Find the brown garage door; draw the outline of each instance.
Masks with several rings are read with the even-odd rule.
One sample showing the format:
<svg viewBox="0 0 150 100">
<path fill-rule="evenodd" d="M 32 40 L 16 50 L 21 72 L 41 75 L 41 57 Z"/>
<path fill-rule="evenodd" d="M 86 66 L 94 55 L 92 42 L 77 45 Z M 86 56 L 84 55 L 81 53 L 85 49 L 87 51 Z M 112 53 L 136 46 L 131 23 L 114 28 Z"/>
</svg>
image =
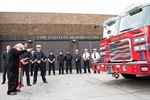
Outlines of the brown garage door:
<svg viewBox="0 0 150 100">
<path fill-rule="evenodd" d="M 91 56 L 92 51 L 93 53 L 93 48 L 96 48 L 99 53 L 99 49 L 100 45 L 99 47 L 100 43 L 99 41 L 78 41 L 78 45 L 80 53 L 83 55 L 85 47 L 87 50 L 88 48 L 88 50 Z M 84 67 L 83 64 L 83 58 L 81 63 L 82 69 Z"/>
<path fill-rule="evenodd" d="M 9 45 L 12 47 L 17 43 L 23 43 L 25 41 L 3 41 L 5 42 L 0 42 L 0 47 L 1 45 L 0 50 L 1 55 L 0 60 L 0 71 L 2 71 L 2 52 L 6 50 L 6 46 Z"/>
<path fill-rule="evenodd" d="M 70 41 L 35 41 L 35 47 L 38 43 L 39 44 L 42 46 L 42 49 L 46 54 L 47 57 L 49 55 L 49 51 L 52 50 L 53 50 L 55 56 L 57 57 L 59 54 L 59 50 L 63 50 L 64 52 L 62 53 L 66 54 L 66 52 L 69 48 L 70 50 Z M 56 60 L 55 63 L 55 68 L 58 69 L 58 65 Z M 47 70 L 48 68 L 48 63 L 47 65 Z"/>
</svg>

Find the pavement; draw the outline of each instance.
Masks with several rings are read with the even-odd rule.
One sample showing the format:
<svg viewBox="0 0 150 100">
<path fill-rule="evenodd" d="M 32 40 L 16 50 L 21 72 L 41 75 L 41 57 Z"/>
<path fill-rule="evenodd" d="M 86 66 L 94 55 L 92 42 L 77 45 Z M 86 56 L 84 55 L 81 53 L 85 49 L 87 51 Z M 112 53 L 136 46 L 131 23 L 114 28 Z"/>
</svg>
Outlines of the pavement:
<svg viewBox="0 0 150 100">
<path fill-rule="evenodd" d="M 73 74 L 58 75 L 58 72 L 56 72 L 56 75 L 46 75 L 46 80 L 47 78 L 48 83 L 43 83 L 40 75 L 38 75 L 38 79 L 36 84 L 31 86 L 26 86 L 26 79 L 25 75 L 23 80 L 25 87 L 21 88 L 21 92 L 18 92 L 17 95 L 7 95 L 7 81 L 4 85 L 0 84 L 0 100 L 150 100 L 150 77 L 138 77 L 134 79 L 126 79 L 121 76 L 117 79 L 116 79 L 110 75 L 105 73 L 106 72 L 101 72 L 101 74 L 93 74 L 93 70 L 91 74 L 76 74 L 75 70 L 74 69 Z M 0 82 L 2 82 L 2 73 L 0 73 Z M 32 84 L 33 79 L 32 75 L 30 78 Z"/>
</svg>

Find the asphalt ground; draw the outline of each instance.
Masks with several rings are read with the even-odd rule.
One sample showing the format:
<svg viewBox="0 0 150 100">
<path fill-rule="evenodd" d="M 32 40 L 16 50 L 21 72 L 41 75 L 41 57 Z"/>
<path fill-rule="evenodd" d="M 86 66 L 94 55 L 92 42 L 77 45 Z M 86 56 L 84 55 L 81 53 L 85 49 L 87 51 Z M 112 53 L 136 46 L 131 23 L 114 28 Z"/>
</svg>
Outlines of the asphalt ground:
<svg viewBox="0 0 150 100">
<path fill-rule="evenodd" d="M 8 89 L 7 81 L 4 85 L 0 84 L 0 100 L 150 100 L 150 77 L 138 77 L 134 79 L 126 79 L 121 76 L 117 79 L 116 79 L 110 75 L 105 73 L 106 72 L 102 72 L 99 74 L 93 74 L 93 70 L 91 74 L 76 74 L 75 69 L 72 74 L 58 75 L 58 72 L 56 72 L 56 75 L 46 75 L 46 80 L 47 78 L 48 83 L 43 83 L 39 72 L 37 82 L 34 86 L 32 83 L 33 82 L 33 78 L 31 75 L 30 78 L 32 86 L 26 86 L 26 78 L 24 75 L 23 79 L 25 87 L 21 88 L 21 92 L 18 92 L 17 95 L 7 95 L 7 87 Z M 2 82 L 2 73 L 0 73 L 0 82 Z"/>
</svg>

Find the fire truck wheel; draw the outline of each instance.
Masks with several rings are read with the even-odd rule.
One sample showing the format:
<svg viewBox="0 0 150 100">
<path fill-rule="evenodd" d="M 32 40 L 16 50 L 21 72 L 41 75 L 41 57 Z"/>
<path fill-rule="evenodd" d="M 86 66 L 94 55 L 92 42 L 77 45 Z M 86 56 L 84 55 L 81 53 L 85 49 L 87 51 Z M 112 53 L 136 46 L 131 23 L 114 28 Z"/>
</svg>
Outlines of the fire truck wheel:
<svg viewBox="0 0 150 100">
<path fill-rule="evenodd" d="M 120 74 L 125 78 L 131 79 L 136 77 L 136 75 L 126 74 Z"/>
</svg>

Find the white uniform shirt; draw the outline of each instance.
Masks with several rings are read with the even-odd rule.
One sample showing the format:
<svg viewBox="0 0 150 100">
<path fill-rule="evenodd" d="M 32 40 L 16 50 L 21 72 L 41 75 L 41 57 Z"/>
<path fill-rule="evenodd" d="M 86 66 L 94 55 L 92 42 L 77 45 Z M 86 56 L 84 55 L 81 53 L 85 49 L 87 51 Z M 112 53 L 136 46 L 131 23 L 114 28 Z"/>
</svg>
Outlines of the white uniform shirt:
<svg viewBox="0 0 150 100">
<path fill-rule="evenodd" d="M 84 55 L 83 56 L 82 55 L 83 59 L 90 59 L 90 54 L 87 52 L 82 54 Z"/>
<path fill-rule="evenodd" d="M 94 52 L 96 53 L 92 53 L 91 57 L 94 63 L 100 60 L 100 56 L 98 52 Z"/>
</svg>

